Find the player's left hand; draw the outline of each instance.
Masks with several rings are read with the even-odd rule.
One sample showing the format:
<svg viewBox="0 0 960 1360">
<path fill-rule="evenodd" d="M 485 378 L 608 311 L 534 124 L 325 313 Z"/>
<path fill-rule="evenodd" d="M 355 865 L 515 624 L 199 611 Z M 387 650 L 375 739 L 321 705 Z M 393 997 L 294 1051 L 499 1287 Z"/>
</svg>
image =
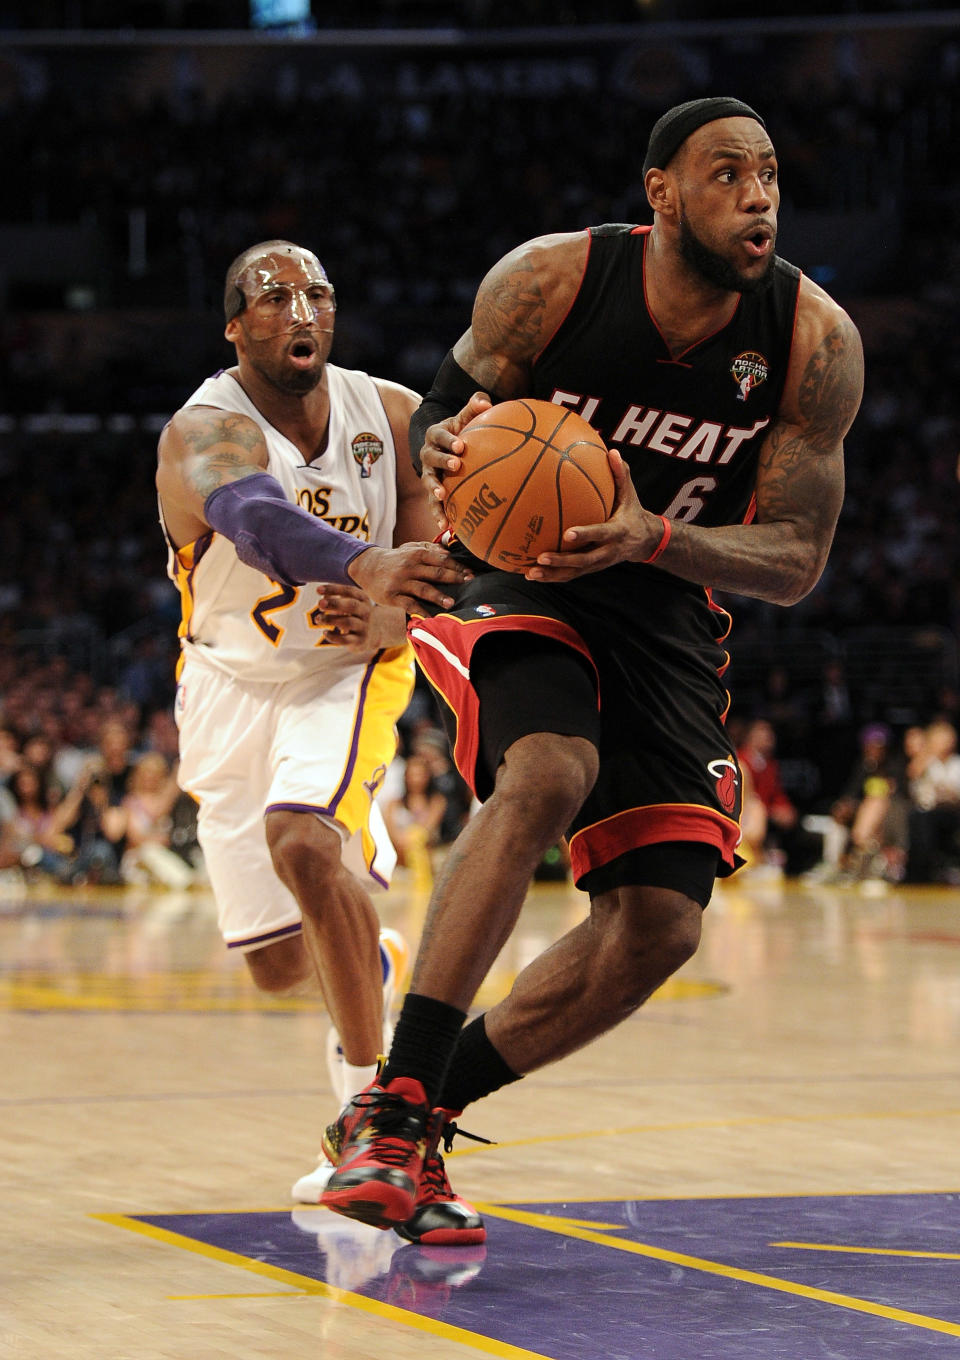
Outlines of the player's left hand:
<svg viewBox="0 0 960 1360">
<path fill-rule="evenodd" d="M 405 615 L 398 609 L 375 605 L 360 587 L 337 584 L 323 584 L 318 587 L 317 621 L 324 631 L 325 640 L 330 644 L 358 651 L 372 651 L 380 647 L 400 645 L 405 638 Z"/>
<path fill-rule="evenodd" d="M 601 524 L 571 527 L 564 532 L 562 551 L 539 554 L 536 565 L 525 573 L 527 579 L 551 583 L 560 583 L 603 569 L 621 561 L 642 561 L 655 550 L 663 529 L 661 518 L 644 510 L 638 498 L 626 463 L 615 449 L 610 449 L 608 455 L 615 482 L 614 508 L 609 519 Z"/>
<path fill-rule="evenodd" d="M 431 509 L 440 535 L 449 528 L 445 507 L 447 492 L 443 485 L 444 472 L 457 473 L 462 467 L 461 456 L 466 446 L 460 436 L 464 426 L 493 405 L 487 393 L 477 391 L 457 414 L 428 427 L 420 454 L 422 483 L 430 499 Z"/>
</svg>

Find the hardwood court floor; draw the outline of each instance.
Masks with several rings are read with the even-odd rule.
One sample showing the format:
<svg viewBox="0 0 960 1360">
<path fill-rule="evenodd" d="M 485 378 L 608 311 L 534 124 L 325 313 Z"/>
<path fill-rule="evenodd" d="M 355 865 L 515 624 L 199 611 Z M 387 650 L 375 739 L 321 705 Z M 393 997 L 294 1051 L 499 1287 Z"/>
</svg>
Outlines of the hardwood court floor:
<svg viewBox="0 0 960 1360">
<path fill-rule="evenodd" d="M 263 1001 L 218 940 L 207 895 L 5 887 L 0 904 L 0 1145 L 5 1171 L 0 1210 L 0 1357 L 35 1360 L 238 1360 L 300 1356 L 330 1360 L 454 1360 L 479 1354 L 559 1360 L 700 1360 L 960 1356 L 960 890 L 928 888 L 866 897 L 854 889 L 757 882 L 743 875 L 716 892 L 698 956 L 635 1017 L 592 1047 L 478 1104 L 463 1123 L 497 1145 L 465 1144 L 447 1163 L 459 1191 L 486 1207 L 487 1249 L 431 1252 L 288 1200 L 289 1184 L 313 1164 L 322 1123 L 332 1114 L 323 1054 L 327 1020 L 318 1006 Z M 585 899 L 569 886 L 537 886 L 479 1001 L 492 1003 L 523 964 L 584 913 Z M 382 902 L 383 920 L 416 938 L 425 901 L 419 885 L 405 879 Z"/>
</svg>

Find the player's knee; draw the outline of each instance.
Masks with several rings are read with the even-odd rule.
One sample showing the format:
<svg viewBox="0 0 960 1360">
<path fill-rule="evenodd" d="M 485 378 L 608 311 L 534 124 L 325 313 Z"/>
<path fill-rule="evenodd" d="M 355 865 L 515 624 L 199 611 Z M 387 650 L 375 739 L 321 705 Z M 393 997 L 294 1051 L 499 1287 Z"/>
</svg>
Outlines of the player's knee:
<svg viewBox="0 0 960 1360">
<path fill-rule="evenodd" d="M 312 980 L 313 971 L 303 943 L 302 936 L 297 935 L 248 952 L 244 955 L 251 977 L 259 990 L 272 994 L 288 994 L 299 989 Z"/>
<path fill-rule="evenodd" d="M 311 813 L 300 813 L 284 811 L 271 811 L 266 817 L 266 836 L 274 868 L 281 879 L 299 899 L 307 891 L 313 892 L 340 869 L 341 842 L 336 832 Z"/>
<path fill-rule="evenodd" d="M 648 890 L 654 908 L 645 915 L 645 926 L 641 932 L 633 931 L 633 949 L 639 975 L 652 971 L 664 981 L 693 957 L 700 943 L 702 924 L 702 910 L 698 903 L 678 893 L 661 889 Z"/>
<path fill-rule="evenodd" d="M 660 931 L 659 946 L 668 977 L 692 958 L 699 947 L 702 931 L 703 910 L 697 902 L 687 898 L 682 898 L 676 909 L 670 912 Z"/>
<path fill-rule="evenodd" d="M 702 926 L 702 910 L 698 903 L 677 893 L 659 889 L 621 890 L 626 898 L 620 909 L 612 914 L 614 929 L 608 933 L 604 953 L 605 990 L 610 1004 L 623 1016 L 629 1015 L 645 1002 L 655 989 L 693 957 L 699 945 Z M 628 894 L 637 894 L 632 902 Z"/>
<path fill-rule="evenodd" d="M 565 832 L 592 788 L 598 773 L 598 754 L 595 746 L 584 738 L 552 733 L 541 733 L 521 739 L 509 749 L 497 780 L 497 792 L 504 799 L 513 799 L 519 821 L 531 821 L 546 829 L 556 838 Z"/>
</svg>

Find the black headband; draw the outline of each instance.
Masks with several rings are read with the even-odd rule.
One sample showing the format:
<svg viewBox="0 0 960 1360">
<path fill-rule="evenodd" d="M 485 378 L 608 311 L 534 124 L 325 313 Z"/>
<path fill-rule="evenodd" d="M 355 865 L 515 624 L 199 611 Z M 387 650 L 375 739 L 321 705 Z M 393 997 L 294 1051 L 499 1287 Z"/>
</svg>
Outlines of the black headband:
<svg viewBox="0 0 960 1360">
<path fill-rule="evenodd" d="M 765 128 L 764 120 L 746 104 L 732 97 L 711 97 L 693 100 L 674 107 L 664 114 L 655 124 L 650 135 L 643 167 L 643 176 L 652 167 L 664 169 L 686 139 L 703 125 L 722 118 L 739 116 L 751 118 Z"/>
</svg>

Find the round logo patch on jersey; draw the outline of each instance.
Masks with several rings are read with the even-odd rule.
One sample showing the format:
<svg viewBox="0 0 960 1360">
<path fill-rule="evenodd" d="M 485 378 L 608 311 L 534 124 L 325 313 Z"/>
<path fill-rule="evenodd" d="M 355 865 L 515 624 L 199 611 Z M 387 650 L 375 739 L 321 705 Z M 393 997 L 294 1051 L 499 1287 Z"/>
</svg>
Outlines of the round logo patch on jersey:
<svg viewBox="0 0 960 1360">
<path fill-rule="evenodd" d="M 753 388 L 763 383 L 769 375 L 769 368 L 764 356 L 756 352 L 746 351 L 736 357 L 731 366 L 731 374 L 738 387 L 738 399 L 745 402 Z"/>
<path fill-rule="evenodd" d="M 370 476 L 373 465 L 384 454 L 383 441 L 375 434 L 370 432 L 363 432 L 356 435 L 351 442 L 352 455 L 360 468 L 361 477 L 366 478 Z"/>
</svg>

